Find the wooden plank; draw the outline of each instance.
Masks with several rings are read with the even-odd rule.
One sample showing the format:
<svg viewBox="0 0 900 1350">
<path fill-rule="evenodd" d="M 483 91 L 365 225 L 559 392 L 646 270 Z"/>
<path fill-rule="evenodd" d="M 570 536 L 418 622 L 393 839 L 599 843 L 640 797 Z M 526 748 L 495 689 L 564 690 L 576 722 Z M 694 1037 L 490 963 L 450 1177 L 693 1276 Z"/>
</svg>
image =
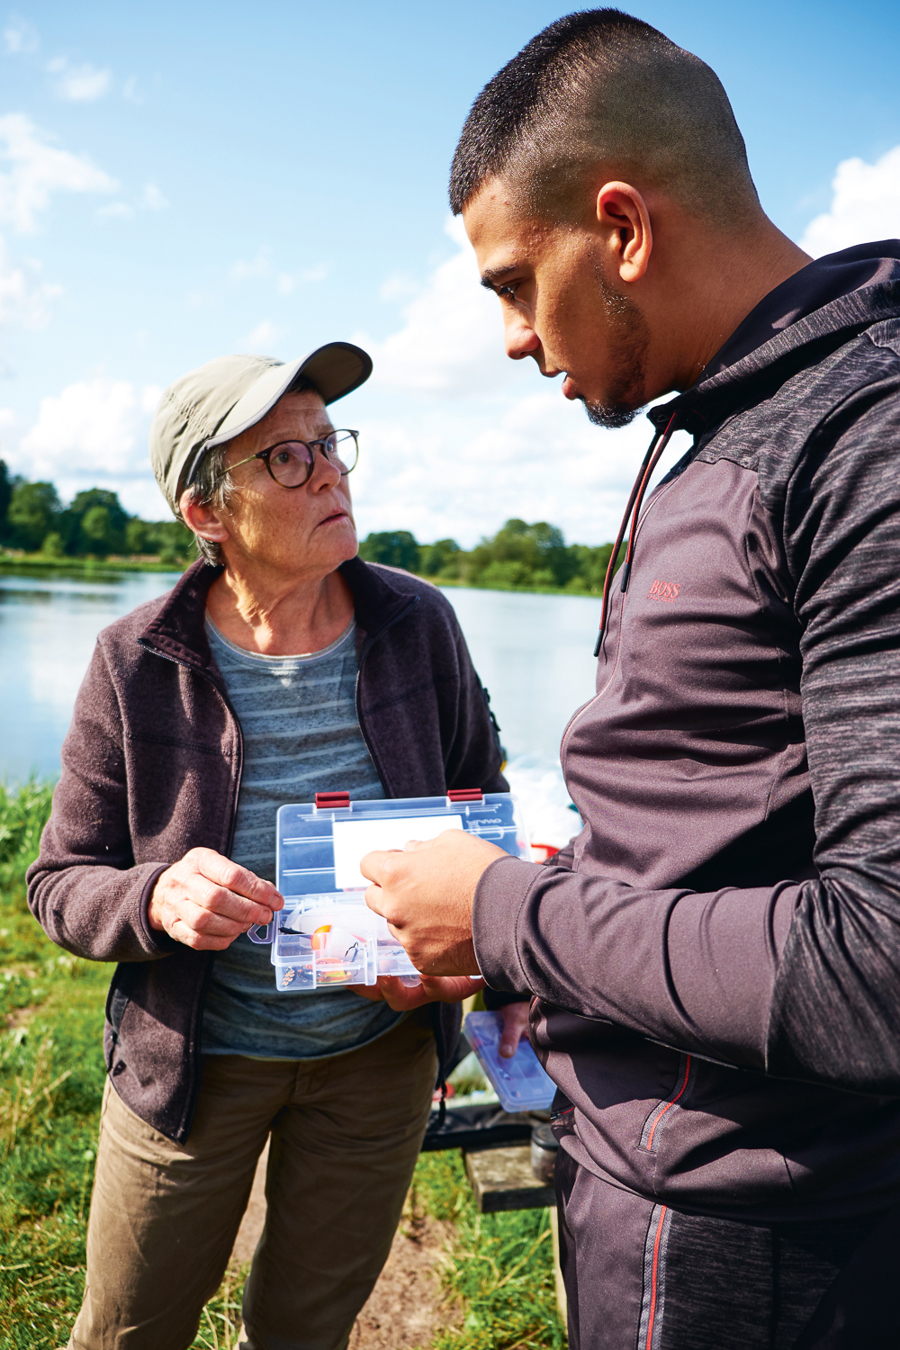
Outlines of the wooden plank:
<svg viewBox="0 0 900 1350">
<path fill-rule="evenodd" d="M 483 1151 L 464 1153 L 466 1169 L 479 1210 L 484 1213 L 554 1206 L 556 1202 L 555 1188 L 538 1180 L 532 1172 L 530 1158 L 530 1145 L 496 1148 Z"/>
<path fill-rule="evenodd" d="M 557 1305 L 563 1325 L 567 1325 L 567 1296 L 560 1263 L 559 1226 L 559 1216 L 557 1208 L 552 1208 L 549 1213 L 552 1237 L 554 1266 L 555 1286 Z"/>
</svg>

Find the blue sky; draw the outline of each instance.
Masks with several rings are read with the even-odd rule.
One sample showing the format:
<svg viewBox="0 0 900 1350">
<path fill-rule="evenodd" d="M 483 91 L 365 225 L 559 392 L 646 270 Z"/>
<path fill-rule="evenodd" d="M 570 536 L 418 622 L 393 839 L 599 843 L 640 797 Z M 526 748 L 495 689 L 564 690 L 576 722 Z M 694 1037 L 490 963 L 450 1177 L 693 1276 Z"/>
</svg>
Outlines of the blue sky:
<svg viewBox="0 0 900 1350">
<path fill-rule="evenodd" d="M 553 520 L 574 540 L 597 543 L 611 536 L 634 463 L 650 430 L 643 420 L 619 433 L 598 431 L 526 362 L 515 366 L 502 356 L 496 300 L 482 292 L 458 226 L 448 226 L 446 171 L 467 108 L 483 84 L 532 35 L 567 9 L 531 1 L 483 4 L 243 3 L 26 5 L 0 16 L 0 452 L 18 472 L 54 479 L 65 496 L 95 483 L 117 489 L 127 507 L 150 517 L 166 513 L 146 465 L 146 427 L 160 388 L 192 366 L 228 351 L 263 351 L 289 359 L 333 337 L 369 343 L 377 365 L 371 384 L 334 409 L 336 419 L 362 429 L 362 460 L 353 482 L 359 529 L 409 528 L 422 540 L 451 535 L 468 545 L 512 515 Z M 818 253 L 861 240 L 900 234 L 900 6 L 881 4 L 655 2 L 632 10 L 711 63 L 732 98 L 764 207 L 780 227 Z"/>
</svg>

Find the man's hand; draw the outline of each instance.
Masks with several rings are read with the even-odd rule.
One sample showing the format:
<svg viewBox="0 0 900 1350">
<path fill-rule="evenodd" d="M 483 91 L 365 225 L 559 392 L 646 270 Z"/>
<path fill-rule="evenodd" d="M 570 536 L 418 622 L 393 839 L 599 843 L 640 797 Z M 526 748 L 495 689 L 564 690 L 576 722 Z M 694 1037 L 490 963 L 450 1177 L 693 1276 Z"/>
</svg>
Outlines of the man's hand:
<svg viewBox="0 0 900 1350">
<path fill-rule="evenodd" d="M 380 976 L 375 986 L 357 985 L 350 986 L 356 993 L 372 1001 L 385 1001 L 395 1011 L 409 1011 L 432 1002 L 458 1003 L 478 992 L 485 986 L 482 978 L 456 977 L 434 977 L 425 975 L 420 977 L 420 983 L 413 986 L 406 986 L 398 976 Z"/>
<path fill-rule="evenodd" d="M 409 1011 L 435 1001 L 457 1003 L 480 991 L 485 986 L 482 978 L 422 976 L 419 985 L 407 986 L 396 976 L 379 977 L 375 986 L 355 985 L 349 987 L 359 995 L 372 1001 L 385 1001 L 395 1011 Z M 499 1051 L 503 1057 L 510 1058 L 514 1055 L 521 1039 L 528 1039 L 530 1002 L 524 1001 L 506 1005 L 500 1009 L 502 1027 Z"/>
<path fill-rule="evenodd" d="M 209 848 L 195 848 L 160 875 L 153 889 L 148 909 L 150 928 L 168 933 L 175 940 L 195 950 L 223 950 L 255 924 L 266 925 L 272 921 L 273 913 L 283 907 L 284 901 L 274 885 Z"/>
<path fill-rule="evenodd" d="M 472 937 L 471 918 L 476 886 L 483 872 L 495 859 L 507 856 L 501 849 L 464 831 L 448 830 L 429 841 L 410 841 L 403 851 L 372 851 L 360 862 L 361 873 L 375 883 L 365 892 L 368 906 L 386 918 L 391 932 L 403 945 L 417 969 L 429 975 L 454 976 L 479 975 Z"/>
<path fill-rule="evenodd" d="M 526 1001 L 512 1003 L 504 1006 L 500 1009 L 502 1028 L 499 1050 L 500 1055 L 510 1059 L 515 1053 L 521 1039 L 529 1039 L 529 1019 L 530 1003 Z"/>
</svg>

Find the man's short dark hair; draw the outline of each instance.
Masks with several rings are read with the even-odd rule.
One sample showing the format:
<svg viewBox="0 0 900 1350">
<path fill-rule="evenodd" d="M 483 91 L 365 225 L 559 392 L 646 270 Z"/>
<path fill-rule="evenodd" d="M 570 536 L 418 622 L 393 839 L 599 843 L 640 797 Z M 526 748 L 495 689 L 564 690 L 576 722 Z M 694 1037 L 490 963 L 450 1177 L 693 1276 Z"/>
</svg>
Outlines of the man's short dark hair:
<svg viewBox="0 0 900 1350">
<path fill-rule="evenodd" d="M 612 7 L 574 13 L 555 22 L 531 40 L 482 90 L 469 113 L 453 159 L 449 202 L 458 215 L 489 178 L 499 177 L 519 195 L 525 207 L 541 217 L 566 218 L 579 209 L 585 185 L 601 163 L 607 176 L 661 188 L 697 216 L 731 227 L 745 223 L 759 208 L 742 138 L 723 87 L 710 67 L 644 22 Z"/>
</svg>

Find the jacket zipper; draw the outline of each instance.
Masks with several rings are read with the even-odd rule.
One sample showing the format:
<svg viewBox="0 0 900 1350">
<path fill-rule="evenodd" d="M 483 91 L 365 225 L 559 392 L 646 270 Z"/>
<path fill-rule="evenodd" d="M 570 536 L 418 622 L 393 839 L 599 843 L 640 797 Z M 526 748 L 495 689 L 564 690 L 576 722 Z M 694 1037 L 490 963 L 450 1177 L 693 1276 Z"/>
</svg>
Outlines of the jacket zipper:
<svg viewBox="0 0 900 1350">
<path fill-rule="evenodd" d="M 212 973 L 213 961 L 209 958 L 205 964 L 194 1008 L 193 1046 L 189 1046 L 188 1064 L 189 1068 L 187 1104 L 181 1120 L 181 1130 L 195 1114 L 200 1082 L 198 1066 L 202 1036 L 202 1014 Z M 230 857 L 233 846 L 236 824 L 237 806 L 243 770 L 243 745 L 240 724 L 236 714 L 227 697 L 210 676 L 186 663 L 164 653 L 139 639 L 139 644 L 148 652 L 199 675 L 209 683 L 221 698 L 235 726 L 239 753 L 237 774 L 234 784 L 230 824 L 227 845 L 227 853 Z"/>
<path fill-rule="evenodd" d="M 584 713 L 600 698 L 604 695 L 612 678 L 613 671 L 606 685 L 573 714 L 563 731 L 560 750 L 560 759 L 564 770 L 568 739 L 575 724 Z M 661 498 L 663 487 L 667 491 L 671 484 L 660 483 L 654 492 L 637 522 L 633 534 L 636 541 L 650 512 L 657 506 Z M 620 590 L 621 602 L 619 613 L 619 635 L 621 640 L 624 623 L 624 608 L 627 597 L 627 590 Z"/>
<path fill-rule="evenodd" d="M 236 811 L 243 771 L 243 748 L 242 735 L 239 720 L 225 693 L 209 675 L 185 662 L 160 651 L 139 638 L 139 644 L 148 652 L 196 674 L 207 681 L 219 695 L 233 721 L 236 730 L 239 753 L 237 777 L 235 781 L 227 847 L 228 854 L 232 851 L 236 826 Z"/>
<path fill-rule="evenodd" d="M 379 630 L 374 636 L 368 636 L 362 647 L 358 661 L 358 667 L 355 685 L 355 699 L 357 719 L 361 735 L 383 784 L 388 790 L 389 781 L 367 736 L 360 704 L 360 690 L 363 667 L 374 644 L 397 623 L 407 616 L 418 602 L 418 596 L 414 595 L 399 613 Z"/>
</svg>

